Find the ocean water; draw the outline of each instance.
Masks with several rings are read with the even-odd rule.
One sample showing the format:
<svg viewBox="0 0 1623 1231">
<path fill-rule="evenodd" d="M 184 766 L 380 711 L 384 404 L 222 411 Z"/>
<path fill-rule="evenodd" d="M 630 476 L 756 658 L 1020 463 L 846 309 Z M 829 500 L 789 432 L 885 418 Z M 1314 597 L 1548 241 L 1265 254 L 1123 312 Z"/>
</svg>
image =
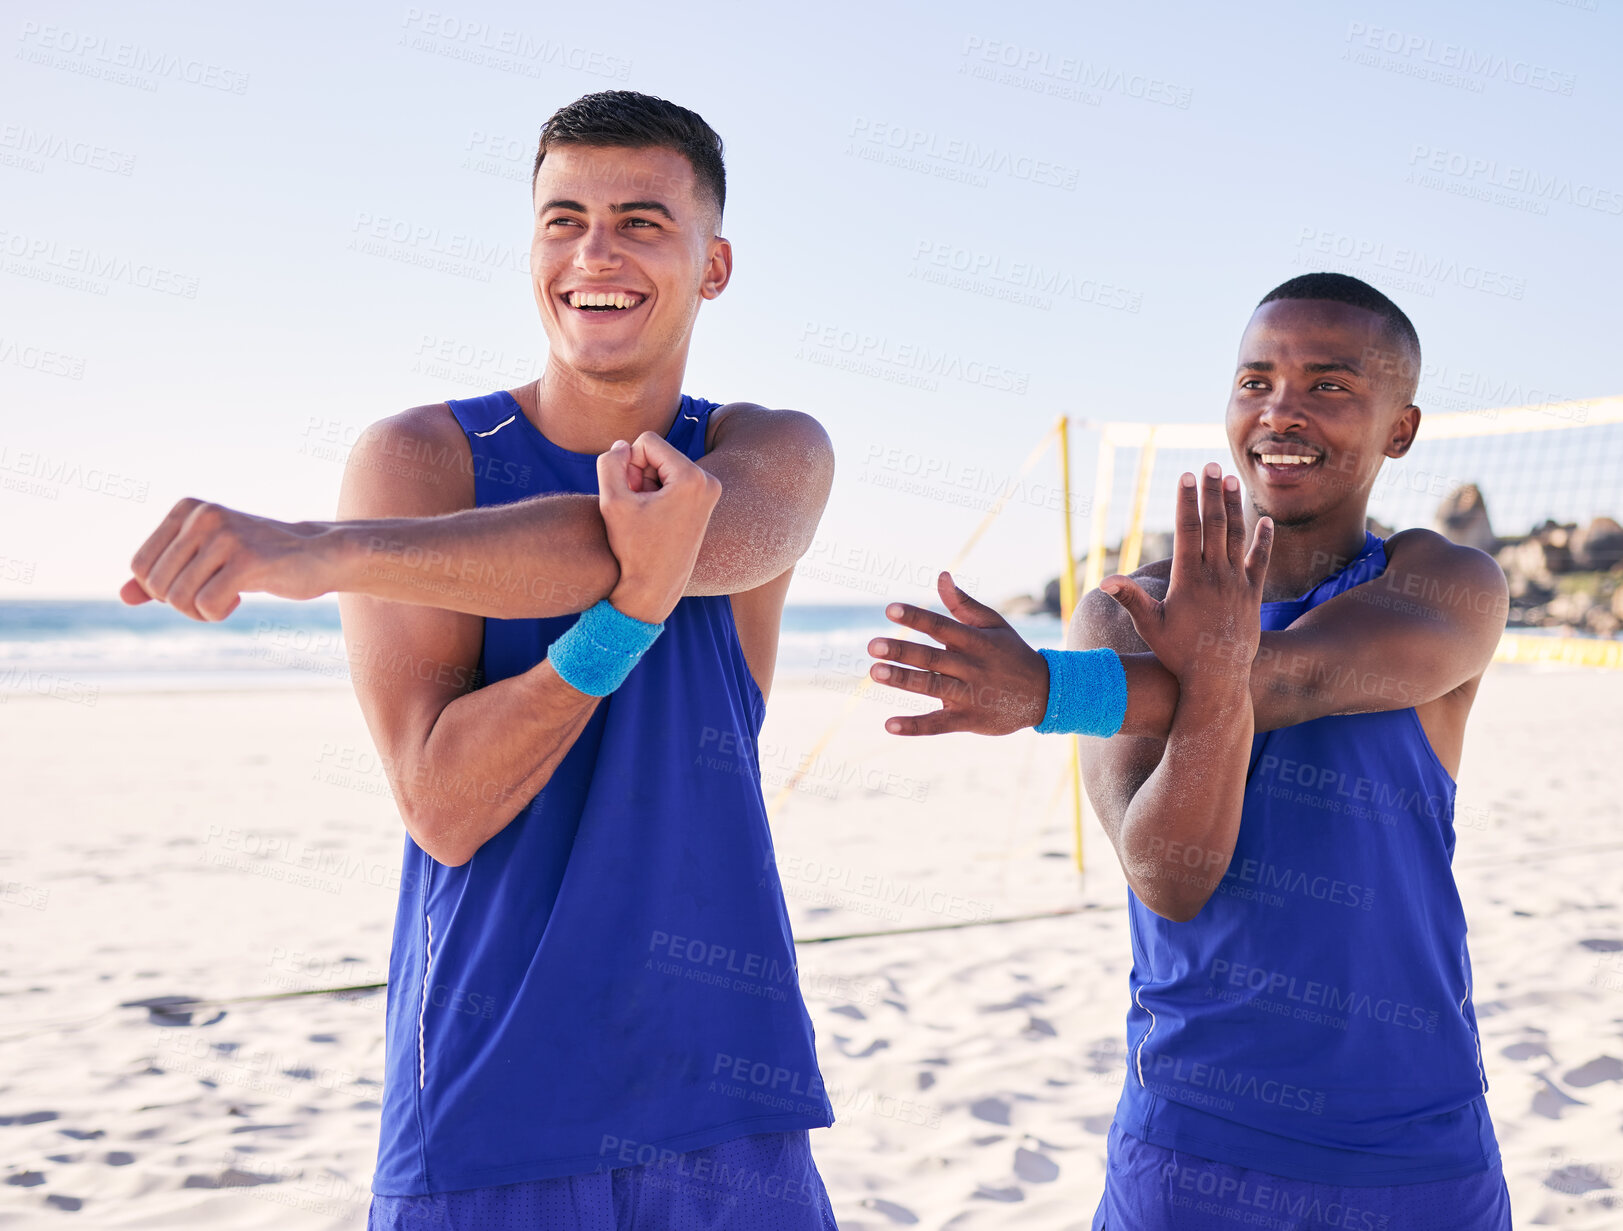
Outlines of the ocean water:
<svg viewBox="0 0 1623 1231">
<path fill-rule="evenodd" d="M 129 607 L 118 601 L 0 601 L 0 696 L 28 693 L 88 703 L 104 692 L 310 687 L 348 687 L 349 676 L 337 603 L 330 600 L 297 603 L 271 599 L 247 599 L 227 620 L 209 625 L 192 621 L 158 603 Z M 803 678 L 825 669 L 857 674 L 865 668 L 867 642 L 875 636 L 900 633 L 924 640 L 885 620 L 883 601 L 867 605 L 790 605 L 784 613 L 777 669 L 778 679 Z M 1039 617 L 1013 622 L 1034 646 L 1059 646 L 1062 632 L 1058 618 Z"/>
</svg>

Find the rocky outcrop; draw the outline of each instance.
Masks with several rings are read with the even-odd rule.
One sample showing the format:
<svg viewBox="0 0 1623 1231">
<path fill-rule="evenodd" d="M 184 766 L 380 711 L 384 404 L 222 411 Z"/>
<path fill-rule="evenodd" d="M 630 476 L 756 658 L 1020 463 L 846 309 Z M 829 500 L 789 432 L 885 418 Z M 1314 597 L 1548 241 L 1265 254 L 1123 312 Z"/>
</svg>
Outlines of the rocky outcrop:
<svg viewBox="0 0 1623 1231">
<path fill-rule="evenodd" d="M 1507 578 L 1510 601 L 1509 624 L 1513 627 L 1541 627 L 1572 634 L 1611 637 L 1623 630 L 1623 529 L 1610 517 L 1599 517 L 1583 526 L 1546 520 L 1524 538 L 1503 540 L 1495 555 Z"/>
<path fill-rule="evenodd" d="M 1610 517 L 1598 517 L 1572 535 L 1569 545 L 1575 569 L 1585 571 L 1608 571 L 1623 562 L 1623 526 Z"/>
<path fill-rule="evenodd" d="M 1497 549 L 1499 542 L 1492 529 L 1483 496 L 1477 485 L 1467 484 L 1457 488 L 1446 497 L 1436 512 L 1432 528 L 1455 543 L 1473 547 L 1491 554 Z"/>
</svg>

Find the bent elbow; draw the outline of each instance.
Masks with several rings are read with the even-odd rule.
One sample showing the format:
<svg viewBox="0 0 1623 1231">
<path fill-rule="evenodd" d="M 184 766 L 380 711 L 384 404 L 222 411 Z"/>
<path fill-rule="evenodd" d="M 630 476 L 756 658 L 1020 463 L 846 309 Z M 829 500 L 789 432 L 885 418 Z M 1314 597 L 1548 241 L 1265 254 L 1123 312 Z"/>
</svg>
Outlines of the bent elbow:
<svg viewBox="0 0 1623 1231">
<path fill-rule="evenodd" d="M 434 830 L 415 827 L 408 823 L 407 828 L 415 843 L 434 861 L 446 867 L 459 867 L 470 861 L 475 852 L 464 844 Z"/>
<path fill-rule="evenodd" d="M 1185 923 L 1190 922 L 1198 916 L 1209 898 L 1203 898 L 1197 902 L 1182 902 L 1164 905 L 1159 909 L 1152 907 L 1155 912 L 1163 918 L 1175 923 Z"/>
<path fill-rule="evenodd" d="M 467 863 L 475 852 L 450 832 L 441 819 L 403 793 L 398 798 L 399 811 L 409 836 L 422 851 L 437 862 L 447 867 L 457 867 Z"/>
<path fill-rule="evenodd" d="M 1187 923 L 1196 918 L 1210 899 L 1216 887 L 1203 888 L 1185 887 L 1178 889 L 1167 887 L 1158 887 L 1151 884 L 1141 887 L 1137 885 L 1133 886 L 1135 894 L 1143 905 L 1159 917 L 1175 923 Z"/>
<path fill-rule="evenodd" d="M 471 860 L 473 852 L 466 852 L 459 848 L 452 850 L 441 845 L 432 850 L 424 848 L 426 854 L 443 866 L 450 868 L 463 866 Z"/>
</svg>

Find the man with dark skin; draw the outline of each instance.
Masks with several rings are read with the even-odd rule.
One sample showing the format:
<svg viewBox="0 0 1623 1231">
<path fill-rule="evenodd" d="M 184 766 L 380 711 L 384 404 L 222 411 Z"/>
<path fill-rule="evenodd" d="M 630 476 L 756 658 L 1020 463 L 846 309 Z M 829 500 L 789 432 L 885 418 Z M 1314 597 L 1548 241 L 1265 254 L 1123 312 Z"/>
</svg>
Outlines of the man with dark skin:
<svg viewBox="0 0 1623 1231">
<path fill-rule="evenodd" d="M 1381 539 L 1365 530 L 1367 501 L 1381 465 L 1408 452 L 1421 423 L 1414 397 L 1420 347 L 1407 318 L 1375 289 L 1339 274 L 1295 278 L 1265 297 L 1243 333 L 1225 423 L 1238 479 L 1213 464 L 1179 482 L 1173 557 L 1106 580 L 1080 603 L 1066 636 L 1068 651 L 1114 650 L 1127 673 L 1126 715 L 1114 736 L 1080 740 L 1083 781 L 1127 878 L 1134 945 L 1128 1072 L 1110 1137 L 1110 1172 L 1094 1228 L 1205 1229 L 1263 1211 L 1281 1226 L 1406 1227 L 1486 1231 L 1509 1226 L 1508 1202 L 1487 1110 L 1461 910 L 1451 874 L 1453 793 L 1467 716 L 1508 614 L 1505 578 L 1491 557 L 1419 528 Z M 939 590 L 950 617 L 894 603 L 888 617 L 939 642 L 941 649 L 886 637 L 870 642 L 875 681 L 942 699 L 942 709 L 886 722 L 899 736 L 965 731 L 999 735 L 1042 722 L 1049 705 L 1047 664 L 995 613 L 941 576 Z"/>
</svg>

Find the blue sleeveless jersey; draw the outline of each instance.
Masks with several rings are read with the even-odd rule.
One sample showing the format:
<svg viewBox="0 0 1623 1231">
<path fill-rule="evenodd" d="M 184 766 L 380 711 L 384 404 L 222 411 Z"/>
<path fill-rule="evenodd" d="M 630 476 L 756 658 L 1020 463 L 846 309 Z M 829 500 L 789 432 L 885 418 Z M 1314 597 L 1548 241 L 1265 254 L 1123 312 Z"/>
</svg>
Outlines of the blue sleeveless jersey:
<svg viewBox="0 0 1623 1231">
<path fill-rule="evenodd" d="M 1449 1179 L 1487 1170 L 1499 1160 L 1484 1097 L 1487 1087 L 1473 1007 L 1465 919 L 1451 870 L 1455 783 L 1437 759 L 1413 708 L 1327 717 L 1255 736 L 1236 848 L 1219 888 L 1191 922 L 1171 922 L 1150 911 L 1129 891 L 1133 953 L 1126 1081 L 1116 1116 L 1121 1128 L 1150 1143 L 1206 1158 L 1324 1184 L 1379 1186 Z M 1301 599 L 1262 604 L 1262 628 L 1282 630 L 1319 603 L 1380 575 L 1386 567 L 1385 540 L 1368 533 L 1360 555 Z M 1377 705 L 1405 699 L 1406 681 L 1370 675 L 1356 683 Z"/>
<path fill-rule="evenodd" d="M 645 1164 L 744 1135 L 827 1126 L 834 1121 L 818 1070 L 811 1024 L 799 992 L 793 943 L 761 793 L 756 741 L 766 707 L 742 654 L 727 595 L 680 599 L 661 635 L 618 690 L 602 701 L 544 788 L 462 867 L 439 865 L 407 835 L 390 962 L 382 1129 L 373 1192 L 406 1196 L 499 1185 Z M 545 438 L 506 392 L 448 403 L 472 446 L 477 506 L 552 493 L 597 491 L 595 456 L 565 451 Z M 487 684 L 529 671 L 576 616 L 486 621 L 480 667 Z M 666 439 L 692 459 L 703 455 L 712 403 L 684 396 Z"/>
</svg>

